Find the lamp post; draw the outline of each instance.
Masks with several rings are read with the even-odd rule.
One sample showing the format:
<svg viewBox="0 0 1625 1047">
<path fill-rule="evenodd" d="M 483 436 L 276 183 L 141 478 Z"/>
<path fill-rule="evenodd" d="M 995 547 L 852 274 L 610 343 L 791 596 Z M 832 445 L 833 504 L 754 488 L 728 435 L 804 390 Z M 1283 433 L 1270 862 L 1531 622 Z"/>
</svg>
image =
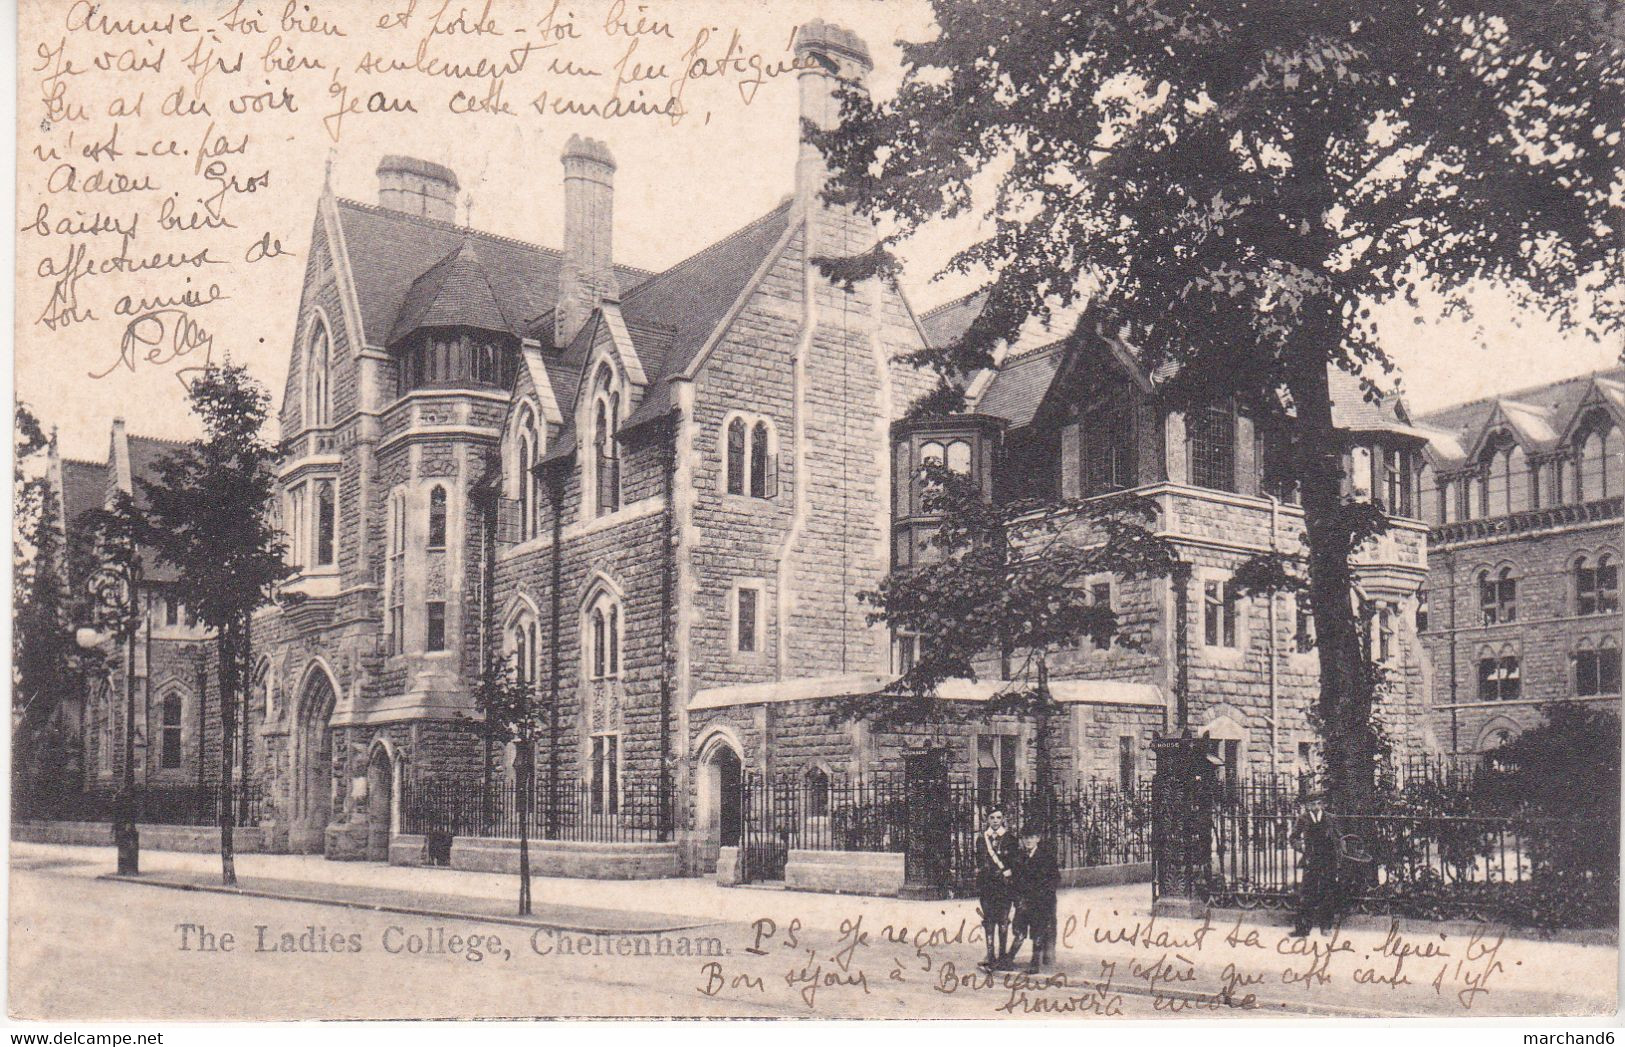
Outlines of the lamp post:
<svg viewBox="0 0 1625 1047">
<path fill-rule="evenodd" d="M 125 696 L 123 781 L 115 800 L 114 838 L 117 851 L 117 870 L 120 875 L 137 875 L 139 871 L 139 841 L 136 823 L 137 805 L 134 734 L 136 698 L 135 679 L 135 641 L 141 623 L 137 599 L 141 576 L 140 555 L 132 545 L 93 570 L 87 584 L 97 619 L 109 627 L 107 635 L 90 626 L 76 630 L 76 641 L 81 648 L 90 649 L 98 647 L 110 637 L 125 646 Z"/>
</svg>

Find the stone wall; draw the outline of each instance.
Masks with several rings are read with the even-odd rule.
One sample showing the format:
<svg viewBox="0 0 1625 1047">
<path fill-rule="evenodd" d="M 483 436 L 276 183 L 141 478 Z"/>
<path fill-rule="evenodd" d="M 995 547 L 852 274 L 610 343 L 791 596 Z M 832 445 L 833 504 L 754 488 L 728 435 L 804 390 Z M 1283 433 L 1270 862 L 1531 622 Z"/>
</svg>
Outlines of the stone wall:
<svg viewBox="0 0 1625 1047">
<path fill-rule="evenodd" d="M 1579 616 L 1575 601 L 1574 563 L 1583 555 L 1593 562 L 1604 551 L 1620 562 L 1620 520 L 1615 519 L 1435 547 L 1429 553 L 1427 655 L 1434 731 L 1447 752 L 1476 753 L 1496 745 L 1502 730 L 1513 736 L 1542 722 L 1541 704 L 1575 697 L 1574 654 L 1582 642 L 1594 647 L 1606 637 L 1619 644 L 1623 625 L 1621 613 Z M 1509 653 L 1519 657 L 1521 699 L 1484 701 L 1479 696 L 1478 663 L 1481 658 Z M 1485 571 L 1496 577 L 1503 568 L 1510 568 L 1517 587 L 1517 622 L 1484 625 L 1478 578 Z M 1618 710 L 1618 694 L 1588 699 Z"/>
</svg>

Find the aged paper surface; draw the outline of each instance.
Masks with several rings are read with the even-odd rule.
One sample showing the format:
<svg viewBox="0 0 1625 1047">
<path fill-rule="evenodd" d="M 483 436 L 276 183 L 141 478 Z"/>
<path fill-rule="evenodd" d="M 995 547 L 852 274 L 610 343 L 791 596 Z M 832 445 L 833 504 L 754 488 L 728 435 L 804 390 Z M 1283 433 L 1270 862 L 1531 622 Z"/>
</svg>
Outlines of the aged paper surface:
<svg viewBox="0 0 1625 1047">
<path fill-rule="evenodd" d="M 1235 602 L 1224 572 L 1302 529 L 1302 511 L 1263 486 L 1265 441 L 1240 414 L 1219 445 L 1150 406 L 1124 432 L 1158 491 L 1195 578 L 1128 584 L 1102 573 L 1080 591 L 1135 624 L 1132 643 L 1076 638 L 1053 664 L 1053 710 L 891 728 L 837 708 L 909 669 L 915 637 L 889 635 L 859 598 L 925 538 L 912 470 L 932 461 L 967 475 L 1061 469 L 1055 493 L 1076 498 L 1096 423 L 1056 407 L 1062 327 L 1030 332 L 964 381 L 977 415 L 893 428 L 934 380 L 896 357 L 963 336 L 982 306 L 977 272 L 930 278 L 991 227 L 971 212 L 935 223 L 908 242 L 902 276 L 839 290 L 814 261 L 867 249 L 870 223 L 819 197 L 825 166 L 802 127 L 833 127 L 837 77 L 887 98 L 902 78 L 900 42 L 933 37 L 933 6 L 910 0 L 474 0 L 24 0 L 18 22 L 16 393 L 41 426 L 21 465 L 70 549 L 88 511 L 143 493 L 203 426 L 187 405 L 191 382 L 231 364 L 265 387 L 275 451 L 268 517 L 293 570 L 258 613 L 227 717 L 214 632 L 187 603 L 177 569 L 148 548 L 132 584 L 60 551 L 63 637 L 81 633 L 71 681 L 13 718 L 37 776 L 13 805 L 8 1011 L 24 1020 L 563 1017 L 1150 1018 L 1598 1016 L 1617 1010 L 1617 906 L 1593 877 L 1529 920 L 1544 872 L 1618 863 L 1618 808 L 1591 831 L 1482 807 L 1411 807 L 1405 818 L 1320 813 L 1313 788 L 1243 789 L 1249 775 L 1307 782 L 1321 755 L 1310 707 L 1317 672 L 1309 610 L 1284 593 Z M 1366 578 L 1372 648 L 1395 672 L 1417 765 L 1457 788 L 1454 770 L 1543 725 L 1545 702 L 1577 697 L 1618 735 L 1624 383 L 1618 340 L 1526 313 L 1487 289 L 1470 323 L 1427 301 L 1381 305 L 1405 388 L 1344 427 L 1353 497 L 1376 498 L 1388 462 L 1405 508 Z M 477 729 L 481 671 L 513 664 L 534 752 L 528 795 L 524 745 Z M 1199 818 L 1152 787 L 1182 729 L 1216 778 Z M 114 875 L 121 803 L 139 803 L 139 873 Z M 1346 892 L 1335 920 L 1313 902 L 1320 838 Z M 221 887 L 221 768 L 227 776 L 237 884 Z M 949 680 L 944 699 L 974 704 L 996 687 Z M 535 877 L 520 913 L 520 852 Z"/>
</svg>

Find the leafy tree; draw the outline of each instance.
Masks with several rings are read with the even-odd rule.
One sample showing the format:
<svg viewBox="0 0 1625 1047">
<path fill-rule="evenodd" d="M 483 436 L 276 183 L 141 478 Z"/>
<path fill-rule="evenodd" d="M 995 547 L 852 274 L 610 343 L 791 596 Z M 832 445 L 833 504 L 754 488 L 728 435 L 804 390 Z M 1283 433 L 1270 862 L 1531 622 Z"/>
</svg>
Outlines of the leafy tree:
<svg viewBox="0 0 1625 1047">
<path fill-rule="evenodd" d="M 1050 656 L 1083 640 L 1134 645 L 1139 641 L 1123 629 L 1113 607 L 1090 599 L 1088 577 L 1106 573 L 1123 579 L 1165 576 L 1177 567 L 1173 547 L 1147 528 L 1156 513 L 1151 503 L 1130 495 L 1087 500 L 991 502 L 973 480 L 937 462 L 927 462 L 920 471 L 923 513 L 942 522 L 926 542 L 922 564 L 896 570 L 861 598 L 875 607 L 869 618 L 917 640 L 917 654 L 911 667 L 885 692 L 841 702 L 840 715 L 886 726 L 965 717 L 966 707 L 937 701 L 940 686 L 953 679 L 974 680 L 996 660 L 1001 682 L 975 715 L 1030 712 L 1046 723 L 1055 706 L 1048 682 Z M 1048 739 L 1039 738 L 1040 781 L 1047 781 Z"/>
<path fill-rule="evenodd" d="M 250 625 L 253 613 L 274 596 L 276 586 L 294 570 L 284 560 L 284 547 L 271 519 L 276 449 L 261 436 L 269 410 L 269 393 L 242 367 L 229 363 L 206 367 L 189 385 L 189 405 L 202 422 L 204 436 L 158 462 L 156 481 L 143 481 L 146 506 L 141 528 L 142 542 L 155 550 L 159 560 L 178 568 L 177 595 L 214 634 L 219 685 L 222 740 L 220 751 L 219 807 L 223 884 L 236 883 L 233 849 L 233 745 L 240 699 L 251 679 Z"/>
<path fill-rule="evenodd" d="M 825 197 L 891 223 L 873 251 L 824 263 L 836 279 L 856 280 L 896 269 L 891 248 L 923 225 L 982 206 L 976 179 L 993 184 L 986 236 L 952 258 L 949 270 L 992 272 L 986 307 L 957 342 L 919 355 L 951 380 L 990 364 L 992 348 L 1033 316 L 1052 318 L 1088 299 L 1077 328 L 1121 335 L 1175 407 L 1228 396 L 1286 436 L 1290 472 L 1299 481 L 1306 518 L 1309 586 L 1321 657 L 1319 707 L 1334 803 L 1362 804 L 1373 789 L 1376 741 L 1369 728 L 1375 688 L 1352 606 L 1349 553 L 1378 526 L 1370 507 L 1344 501 L 1327 366 L 1358 374 L 1391 369 L 1378 324 L 1381 302 L 1435 293 L 1458 314 L 1485 285 L 1563 324 L 1618 328 L 1621 254 L 1618 166 L 1625 68 L 1617 8 L 1603 0 L 1356 0 L 1312 5 L 1293 0 L 1168 0 L 984 3 L 932 0 L 938 32 L 932 41 L 902 45 L 903 78 L 895 97 L 878 103 L 848 89 L 839 129 L 814 135 L 837 177 Z"/>
<path fill-rule="evenodd" d="M 73 634 L 73 606 L 59 500 L 53 496 L 47 477 L 37 474 L 34 464 L 50 442 L 28 405 L 18 403 L 15 420 L 13 582 L 14 586 L 13 673 L 13 724 L 14 786 L 19 809 L 28 810 L 45 801 L 47 792 L 62 792 L 76 784 L 63 761 L 71 759 L 71 739 L 55 725 L 62 696 L 78 692 L 78 656 Z"/>
<path fill-rule="evenodd" d="M 529 850 L 529 825 L 535 802 L 535 749 L 537 739 L 547 726 L 546 712 L 536 702 L 531 685 L 519 679 L 514 666 L 508 659 L 492 658 L 483 672 L 473 694 L 481 717 L 473 722 L 477 730 L 490 741 L 515 747 L 514 767 L 516 783 L 519 828 L 520 858 L 518 915 L 530 915 L 532 907 Z"/>
</svg>

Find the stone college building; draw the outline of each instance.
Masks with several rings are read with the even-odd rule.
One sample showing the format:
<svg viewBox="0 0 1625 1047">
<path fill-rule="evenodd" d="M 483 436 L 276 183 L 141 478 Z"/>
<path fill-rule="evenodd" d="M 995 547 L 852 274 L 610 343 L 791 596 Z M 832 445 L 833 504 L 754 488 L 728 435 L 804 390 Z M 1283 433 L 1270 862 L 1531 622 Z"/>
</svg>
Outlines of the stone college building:
<svg viewBox="0 0 1625 1047">
<path fill-rule="evenodd" d="M 1319 686 L 1310 617 L 1287 595 L 1242 598 L 1231 587 L 1234 567 L 1260 551 L 1298 549 L 1303 520 L 1290 489 L 1265 479 L 1273 442 L 1227 402 L 1188 414 L 1170 410 L 1121 348 L 1017 347 L 969 386 L 969 414 L 899 422 L 933 379 L 896 358 L 958 337 L 981 308 L 978 295 L 918 314 L 898 289 L 876 279 L 844 291 L 821 276 L 811 258 L 859 253 L 873 241 L 870 224 L 817 200 L 825 174 L 818 151 L 803 143 L 791 193 L 780 205 L 659 274 L 619 263 L 614 215 L 616 164 L 604 144 L 572 137 L 562 154 L 565 206 L 556 250 L 457 225 L 458 174 L 422 159 L 383 157 L 373 202 L 320 196 L 279 420 L 288 449 L 277 493 L 302 601 L 255 620 L 259 666 L 249 764 L 259 782 L 266 847 L 383 860 L 402 831 L 407 798 L 450 788 L 472 796 L 512 775 L 512 756 L 478 736 L 472 689 L 491 658 L 508 659 L 547 714 L 537 769 L 599 819 L 631 818 L 655 794 L 666 826 L 637 871 L 711 873 L 723 844 L 736 842 L 740 778 L 756 774 L 821 782 L 932 765 L 991 790 L 1032 781 L 1042 743 L 1056 780 L 1132 786 L 1150 773 L 1152 737 L 1186 728 L 1205 737 L 1227 776 L 1305 769 L 1317 758 L 1308 713 Z M 1016 715 L 896 730 L 832 715 L 835 700 L 881 689 L 911 655 L 910 641 L 871 623 L 857 595 L 915 557 L 928 521 L 911 478 L 928 458 L 969 474 L 992 498 L 1080 496 L 1134 488 L 1158 507 L 1157 527 L 1190 566 L 1188 578 L 1092 581 L 1090 598 L 1111 603 L 1137 644 L 1084 644 L 1051 663 L 1051 690 L 1066 711 L 1043 732 Z M 1427 711 L 1417 600 L 1429 573 L 1425 510 L 1445 469 L 1424 451 L 1437 434 L 1412 422 L 1396 399 L 1368 403 L 1353 380 L 1333 375 L 1350 494 L 1391 506 L 1392 528 L 1357 554 L 1356 583 L 1371 612 L 1372 650 L 1392 671 L 1380 708 L 1404 754 L 1448 747 Z M 801 115 L 829 127 L 837 76 L 863 78 L 871 64 L 862 41 L 818 21 L 799 32 Z M 996 681 L 945 690 L 944 702 L 985 701 Z M 1445 591 L 1428 582 L 1436 617 Z"/>
</svg>

